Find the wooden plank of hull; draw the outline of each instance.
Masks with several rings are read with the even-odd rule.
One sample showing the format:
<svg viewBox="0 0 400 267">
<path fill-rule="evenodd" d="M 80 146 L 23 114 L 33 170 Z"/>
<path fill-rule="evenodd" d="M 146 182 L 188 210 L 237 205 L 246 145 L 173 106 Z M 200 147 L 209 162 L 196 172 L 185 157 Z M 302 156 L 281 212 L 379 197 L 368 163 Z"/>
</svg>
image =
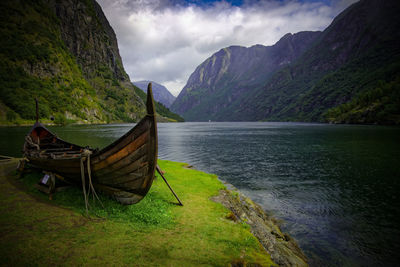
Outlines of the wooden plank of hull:
<svg viewBox="0 0 400 267">
<path fill-rule="evenodd" d="M 98 177 L 106 176 L 108 174 L 114 172 L 131 164 L 143 157 L 145 154 L 146 156 L 147 149 L 147 145 L 146 143 L 133 152 L 126 157 L 121 159 L 113 164 L 112 164 L 106 168 L 105 168 L 95 171 L 95 176 Z"/>
<path fill-rule="evenodd" d="M 131 192 L 138 193 L 136 194 L 141 194 L 145 195 L 146 193 L 144 190 L 144 183 L 149 180 L 150 180 L 150 176 L 148 175 L 140 179 L 133 181 L 128 182 L 122 186 L 117 186 L 117 188 Z"/>
<path fill-rule="evenodd" d="M 73 168 L 59 167 L 61 168 L 53 169 L 53 172 L 60 173 L 68 174 L 68 176 L 74 175 L 75 176 L 80 176 L 80 171 L 81 173 L 80 167 L 74 168 Z M 85 171 L 87 174 L 86 168 L 86 164 L 85 167 Z M 47 169 L 49 169 L 48 167 Z"/>
<path fill-rule="evenodd" d="M 116 171 L 101 177 L 97 177 L 97 181 L 99 181 L 99 183 L 109 184 L 114 183 L 112 184 L 117 184 L 123 181 L 124 180 L 119 180 L 126 176 L 125 180 L 132 179 L 132 176 L 131 178 L 127 177 L 127 176 L 145 166 L 149 164 L 147 162 L 145 157 L 142 158 L 142 159 L 135 162 L 125 168 L 121 170 Z"/>
<path fill-rule="evenodd" d="M 50 159 L 34 158 L 28 157 L 30 163 L 42 169 L 43 169 L 56 172 L 62 170 L 68 170 L 72 167 L 73 171 L 75 169 L 77 170 L 72 172 L 73 173 L 77 172 L 80 173 L 80 158 L 68 159 Z"/>
<path fill-rule="evenodd" d="M 127 191 L 131 191 L 140 190 L 142 187 L 143 183 L 148 177 L 148 172 L 149 170 L 147 165 L 139 170 L 136 171 L 123 177 L 118 177 L 117 179 L 121 182 L 119 183 L 111 183 L 113 184 L 104 183 L 104 185 L 106 185 L 123 190 Z M 129 179 L 131 180 L 126 180 Z"/>
<path fill-rule="evenodd" d="M 73 159 L 49 159 L 33 158 L 29 158 L 33 163 L 39 167 L 43 168 L 46 167 L 47 169 L 59 172 L 71 174 L 80 174 L 80 158 Z M 93 176 L 98 177 L 102 176 L 106 174 L 111 173 L 128 165 L 135 161 L 139 158 L 146 154 L 147 150 L 147 144 L 145 143 L 140 147 L 130 154 L 114 163 L 102 169 L 93 172 Z M 91 164 L 94 170 L 93 165 Z"/>
<path fill-rule="evenodd" d="M 132 192 L 129 192 L 111 187 L 105 185 L 95 184 L 94 185 L 96 190 L 102 191 L 104 193 L 113 197 L 118 201 L 123 204 L 127 205 L 134 204 L 138 202 L 142 199 L 143 199 L 144 195 L 137 194 Z"/>
<path fill-rule="evenodd" d="M 130 143 L 124 147 L 120 150 L 101 161 L 93 164 L 93 171 L 95 172 L 99 170 L 107 167 L 132 153 L 148 141 L 149 137 L 149 132 L 147 131 L 135 139 Z"/>
<path fill-rule="evenodd" d="M 28 158 L 32 164 L 33 164 L 47 170 L 52 170 L 56 172 L 59 171 L 74 173 L 80 173 L 80 158 L 66 159 L 52 159 L 32 158 Z"/>
<path fill-rule="evenodd" d="M 141 179 L 137 179 L 123 184 L 123 186 L 116 186 L 116 187 L 130 191 L 135 191 L 141 188 L 142 185 L 144 181 L 143 176 Z"/>
<path fill-rule="evenodd" d="M 147 117 L 146 117 L 140 121 L 134 128 L 119 139 L 115 142 L 103 149 L 99 152 L 98 156 L 94 157 L 92 163 L 96 164 L 110 156 L 114 154 L 125 147 L 140 136 L 145 132 L 149 130 L 151 123 Z"/>
<path fill-rule="evenodd" d="M 113 185 L 114 184 L 118 187 L 125 187 L 125 186 L 128 183 L 138 180 L 142 180 L 148 175 L 149 171 L 149 167 L 147 164 L 127 174 L 122 175 L 124 176 L 116 177 L 115 176 Z M 127 187 L 125 188 L 134 189 L 136 188 L 131 188 Z"/>
</svg>

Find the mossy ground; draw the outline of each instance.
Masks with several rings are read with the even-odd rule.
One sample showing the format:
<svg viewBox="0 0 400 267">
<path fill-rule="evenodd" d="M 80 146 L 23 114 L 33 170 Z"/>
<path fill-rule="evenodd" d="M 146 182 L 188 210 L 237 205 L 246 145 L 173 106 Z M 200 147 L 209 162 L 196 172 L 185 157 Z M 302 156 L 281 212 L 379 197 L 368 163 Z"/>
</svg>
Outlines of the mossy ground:
<svg viewBox="0 0 400 267">
<path fill-rule="evenodd" d="M 273 263 L 258 241 L 250 232 L 249 228 L 246 224 L 236 223 L 228 219 L 229 211 L 220 204 L 208 199 L 224 187 L 215 176 L 191 169 L 184 168 L 185 164 L 159 160 L 159 164 L 165 172 L 166 177 L 184 204 L 183 207 L 176 205 L 176 201 L 161 178 L 157 177 L 148 195 L 137 205 L 123 206 L 106 197 L 101 197 L 105 210 L 97 205 L 91 209 L 91 220 L 84 216 L 85 212 L 82 192 L 76 187 L 57 193 L 51 201 L 44 195 L 36 191 L 32 186 L 41 176 L 37 173 L 30 174 L 19 180 L 14 176 L 0 176 L 0 263 L 9 265 L 83 265 L 190 266 L 228 266 L 232 263 L 257 263 L 263 266 L 269 266 Z M 105 219 L 97 219 L 100 215 Z"/>
</svg>

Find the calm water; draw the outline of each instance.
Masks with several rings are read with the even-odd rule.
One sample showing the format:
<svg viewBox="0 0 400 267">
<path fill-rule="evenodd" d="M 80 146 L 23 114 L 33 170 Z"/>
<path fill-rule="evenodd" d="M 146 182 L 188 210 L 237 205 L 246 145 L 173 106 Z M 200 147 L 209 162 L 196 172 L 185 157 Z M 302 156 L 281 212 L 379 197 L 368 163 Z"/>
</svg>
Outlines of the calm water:
<svg viewBox="0 0 400 267">
<path fill-rule="evenodd" d="M 261 205 L 276 217 L 283 220 L 282 229 L 296 238 L 314 266 L 394 266 L 400 263 L 400 238 L 400 128 L 394 127 L 331 125 L 285 123 L 182 123 L 180 124 L 159 124 L 159 158 L 190 163 L 198 169 L 217 174 L 222 179 L 230 182 Z M 51 127 L 63 139 L 83 145 L 89 144 L 93 147 L 103 147 L 129 130 L 133 125 L 114 125 Z M 19 156 L 24 136 L 30 127 L 17 127 L 13 128 L 0 128 L 0 154 Z"/>
</svg>

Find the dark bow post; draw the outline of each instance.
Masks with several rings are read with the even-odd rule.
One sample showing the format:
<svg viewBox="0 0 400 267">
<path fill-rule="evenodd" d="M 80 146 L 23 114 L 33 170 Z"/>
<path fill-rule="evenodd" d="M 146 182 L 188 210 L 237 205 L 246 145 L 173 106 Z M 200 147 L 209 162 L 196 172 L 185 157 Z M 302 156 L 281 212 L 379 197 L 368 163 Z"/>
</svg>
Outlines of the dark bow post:
<svg viewBox="0 0 400 267">
<path fill-rule="evenodd" d="M 36 108 L 36 124 L 39 120 L 39 115 L 38 102 L 37 98 L 35 98 Z"/>
</svg>

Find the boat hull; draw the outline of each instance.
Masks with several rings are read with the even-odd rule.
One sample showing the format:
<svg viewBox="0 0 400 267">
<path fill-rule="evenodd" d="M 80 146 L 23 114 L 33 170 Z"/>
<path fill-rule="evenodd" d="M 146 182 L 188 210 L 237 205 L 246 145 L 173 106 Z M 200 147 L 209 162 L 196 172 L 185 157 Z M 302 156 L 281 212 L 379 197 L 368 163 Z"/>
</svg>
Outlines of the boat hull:
<svg viewBox="0 0 400 267">
<path fill-rule="evenodd" d="M 89 159 L 90 163 L 90 173 L 91 181 L 95 189 L 103 192 L 113 197 L 123 204 L 134 204 L 141 200 L 148 192 L 153 182 L 157 163 L 157 129 L 154 105 L 151 89 L 149 85 L 147 104 L 147 115 L 127 133 L 111 144 L 100 151 L 97 151 L 69 143 L 58 138 L 41 124 L 37 122 L 28 135 L 25 142 L 24 147 L 25 156 L 34 167 L 55 173 L 67 181 L 76 184 L 82 184 L 82 178 L 81 163 L 84 168 L 84 179 L 89 180 L 89 173 L 87 163 Z"/>
</svg>

